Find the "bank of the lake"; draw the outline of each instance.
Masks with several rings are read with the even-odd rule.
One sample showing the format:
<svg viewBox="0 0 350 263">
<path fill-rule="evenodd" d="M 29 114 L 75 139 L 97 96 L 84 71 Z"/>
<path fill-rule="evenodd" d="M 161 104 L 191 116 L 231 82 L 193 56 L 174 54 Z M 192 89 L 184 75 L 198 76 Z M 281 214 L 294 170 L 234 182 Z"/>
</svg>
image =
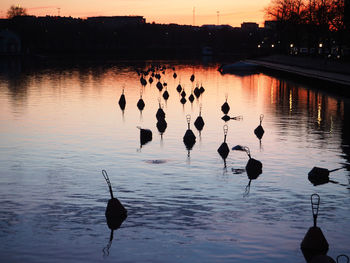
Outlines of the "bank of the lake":
<svg viewBox="0 0 350 263">
<path fill-rule="evenodd" d="M 270 56 L 246 60 L 247 62 L 256 64 L 264 70 L 285 74 L 292 75 L 295 77 L 301 78 L 307 81 L 317 82 L 319 87 L 320 88 L 333 91 L 341 95 L 350 96 L 350 62 L 342 61 L 332 59 L 316 57 L 303 57 L 280 55 L 272 55 Z"/>
</svg>

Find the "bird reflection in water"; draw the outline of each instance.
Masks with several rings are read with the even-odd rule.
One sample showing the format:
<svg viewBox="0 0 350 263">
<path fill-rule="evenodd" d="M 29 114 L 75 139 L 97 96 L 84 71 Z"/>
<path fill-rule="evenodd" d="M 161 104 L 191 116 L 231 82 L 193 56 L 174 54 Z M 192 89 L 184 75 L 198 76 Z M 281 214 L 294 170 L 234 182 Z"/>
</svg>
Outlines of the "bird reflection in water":
<svg viewBox="0 0 350 263">
<path fill-rule="evenodd" d="M 111 198 L 108 202 L 105 213 L 107 224 L 110 230 L 111 230 L 109 242 L 105 248 L 103 248 L 103 253 L 104 257 L 109 255 L 109 250 L 112 244 L 114 232 L 114 230 L 118 229 L 126 218 L 127 218 L 127 211 L 118 199 L 114 197 L 110 181 L 107 172 L 104 170 L 102 170 L 103 177 L 104 177 L 108 185 Z"/>
</svg>

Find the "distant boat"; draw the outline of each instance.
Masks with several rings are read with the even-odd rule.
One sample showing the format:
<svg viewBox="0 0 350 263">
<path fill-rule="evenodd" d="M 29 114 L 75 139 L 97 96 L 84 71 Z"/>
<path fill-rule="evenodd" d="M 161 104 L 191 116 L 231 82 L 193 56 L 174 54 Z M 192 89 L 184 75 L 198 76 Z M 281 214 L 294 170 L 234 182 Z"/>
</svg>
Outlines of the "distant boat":
<svg viewBox="0 0 350 263">
<path fill-rule="evenodd" d="M 223 74 L 230 73 L 244 76 L 245 75 L 249 75 L 257 72 L 259 66 L 256 64 L 243 61 L 240 61 L 232 64 L 222 65 L 218 68 L 219 72 Z"/>
</svg>

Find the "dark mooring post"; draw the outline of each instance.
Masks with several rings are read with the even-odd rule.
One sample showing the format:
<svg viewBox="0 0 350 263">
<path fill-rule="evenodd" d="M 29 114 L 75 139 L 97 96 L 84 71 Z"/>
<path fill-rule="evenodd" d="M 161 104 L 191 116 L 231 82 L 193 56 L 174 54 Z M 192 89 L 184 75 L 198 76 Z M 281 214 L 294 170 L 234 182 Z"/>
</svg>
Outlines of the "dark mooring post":
<svg viewBox="0 0 350 263">
<path fill-rule="evenodd" d="M 179 94 L 182 90 L 182 87 L 180 83 L 179 83 L 176 89 Z"/>
</svg>

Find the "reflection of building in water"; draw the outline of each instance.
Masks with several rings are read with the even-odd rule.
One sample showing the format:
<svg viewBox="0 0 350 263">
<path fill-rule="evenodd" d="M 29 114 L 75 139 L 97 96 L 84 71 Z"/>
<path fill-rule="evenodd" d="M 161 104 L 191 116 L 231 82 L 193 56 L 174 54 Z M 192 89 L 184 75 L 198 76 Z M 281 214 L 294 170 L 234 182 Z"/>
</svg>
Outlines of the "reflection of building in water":
<svg viewBox="0 0 350 263">
<path fill-rule="evenodd" d="M 314 90 L 306 89 L 301 85 L 288 81 L 280 80 L 275 78 L 262 75 L 255 75 L 248 78 L 243 78 L 242 82 L 247 92 L 246 96 L 253 96 L 264 97 L 260 100 L 267 106 L 266 112 L 272 104 L 277 109 L 273 112 L 279 117 L 291 116 L 290 121 L 295 125 L 301 123 L 299 118 L 308 119 L 306 130 L 313 129 L 325 131 L 332 133 L 336 123 L 341 123 L 344 115 L 344 102 Z M 254 92 L 258 94 L 250 94 Z"/>
<path fill-rule="evenodd" d="M 244 97 L 249 101 L 253 100 L 260 104 L 259 107 L 264 114 L 270 118 L 276 118 L 279 126 L 278 134 L 281 136 L 298 136 L 307 140 L 312 137 L 320 147 L 325 147 L 329 139 L 340 144 L 344 153 L 345 160 L 350 161 L 350 125 L 349 115 L 350 107 L 348 103 L 340 98 L 332 97 L 327 94 L 311 89 L 307 89 L 304 84 L 259 74 L 241 78 Z M 341 138 L 334 137 L 338 132 Z M 350 166 L 348 166 L 347 170 L 350 170 Z"/>
<path fill-rule="evenodd" d="M 7 30 L 4 30 L 0 31 L 0 54 L 19 54 L 21 51 L 21 41 L 18 35 L 15 33 L 11 31 Z"/>
</svg>

